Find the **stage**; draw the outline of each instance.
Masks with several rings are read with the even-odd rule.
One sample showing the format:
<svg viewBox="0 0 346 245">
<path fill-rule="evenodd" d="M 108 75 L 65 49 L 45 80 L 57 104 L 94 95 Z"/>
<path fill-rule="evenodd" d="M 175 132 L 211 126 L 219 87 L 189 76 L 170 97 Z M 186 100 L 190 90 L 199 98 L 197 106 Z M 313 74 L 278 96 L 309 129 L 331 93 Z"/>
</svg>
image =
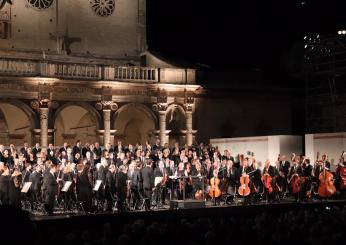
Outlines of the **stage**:
<svg viewBox="0 0 346 245">
<path fill-rule="evenodd" d="M 307 202 L 302 202 L 296 203 L 291 200 L 286 200 L 279 203 L 267 203 L 263 202 L 256 204 L 243 205 L 243 204 L 224 205 L 214 206 L 212 202 L 207 201 L 204 208 L 179 208 L 171 209 L 170 205 L 165 205 L 160 208 L 155 208 L 149 211 L 145 211 L 137 210 L 125 212 L 106 212 L 91 214 L 60 214 L 58 213 L 52 216 L 42 215 L 31 215 L 31 219 L 39 228 L 41 225 L 54 224 L 65 223 L 65 228 L 76 223 L 80 224 L 87 227 L 93 226 L 97 226 L 98 224 L 118 222 L 122 221 L 129 222 L 139 219 L 151 221 L 158 220 L 177 220 L 185 218 L 195 219 L 196 218 L 207 217 L 254 216 L 265 212 L 276 213 L 286 212 L 292 210 L 327 209 L 334 206 L 346 206 L 346 200 L 315 200 Z"/>
</svg>

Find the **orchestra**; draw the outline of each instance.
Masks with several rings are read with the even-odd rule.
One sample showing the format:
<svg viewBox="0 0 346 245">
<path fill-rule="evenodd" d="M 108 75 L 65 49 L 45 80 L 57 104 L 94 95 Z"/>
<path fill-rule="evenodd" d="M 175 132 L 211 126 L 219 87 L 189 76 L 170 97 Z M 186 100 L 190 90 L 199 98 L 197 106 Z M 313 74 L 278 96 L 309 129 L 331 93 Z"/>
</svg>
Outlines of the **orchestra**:
<svg viewBox="0 0 346 245">
<path fill-rule="evenodd" d="M 268 160 L 258 162 L 253 152 L 232 156 L 230 150 L 225 150 L 222 155 L 217 147 L 201 144 L 190 147 L 176 144 L 171 149 L 166 143 L 163 147 L 158 139 L 153 146 L 148 142 L 144 145 L 125 145 L 119 140 L 115 146 L 108 144 L 103 148 L 99 143 L 89 144 L 78 140 L 73 146 L 65 142 L 62 147 L 56 147 L 51 144 L 46 148 L 42 148 L 38 142 L 32 148 L 26 141 L 20 151 L 12 144 L 7 148 L 0 144 L 0 205 L 12 205 L 36 211 L 42 205 L 44 213 L 51 216 L 58 208 L 70 211 L 78 208 L 86 213 L 109 211 L 150 210 L 164 207 L 171 200 L 194 199 L 208 201 L 215 205 L 222 205 L 221 200 L 232 198 L 233 203 L 253 204 L 261 201 L 276 202 L 291 200 L 297 202 L 319 199 L 345 197 L 346 185 L 346 153 L 342 152 L 334 173 L 327 154 L 323 154 L 320 159 L 318 152 L 315 162 L 301 155 L 292 154 L 291 162 L 283 155 L 279 155 L 275 163 Z M 31 184 L 24 192 L 27 183 Z"/>
</svg>

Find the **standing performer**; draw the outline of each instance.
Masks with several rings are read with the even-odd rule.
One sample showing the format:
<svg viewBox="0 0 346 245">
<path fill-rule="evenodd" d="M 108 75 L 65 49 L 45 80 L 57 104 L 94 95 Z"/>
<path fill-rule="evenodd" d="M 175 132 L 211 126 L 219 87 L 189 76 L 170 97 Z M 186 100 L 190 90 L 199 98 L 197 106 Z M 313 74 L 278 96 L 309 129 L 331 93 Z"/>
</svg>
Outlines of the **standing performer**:
<svg viewBox="0 0 346 245">
<path fill-rule="evenodd" d="M 126 207 L 125 205 L 126 199 L 127 181 L 127 174 L 126 167 L 123 165 L 122 164 L 119 168 L 119 172 L 116 176 L 116 190 L 118 199 L 117 206 L 118 210 L 121 212 L 122 212 L 126 211 Z"/>
<path fill-rule="evenodd" d="M 115 175 L 116 169 L 115 165 L 110 165 L 107 172 L 106 176 L 105 189 L 105 197 L 107 202 L 107 206 L 106 211 L 112 211 L 112 201 L 116 194 L 116 188 Z"/>
<path fill-rule="evenodd" d="M 143 189 L 144 199 L 145 197 L 146 202 L 145 206 L 146 210 L 150 210 L 151 197 L 152 193 L 153 185 L 152 178 L 153 174 L 152 165 L 151 167 L 152 160 L 150 159 L 146 159 L 145 162 L 146 163 L 144 168 L 142 168 L 140 172 Z"/>
<path fill-rule="evenodd" d="M 83 207 L 86 212 L 91 212 L 92 196 L 92 186 L 93 188 L 92 182 L 92 178 L 90 172 L 90 165 L 91 164 L 87 163 L 83 166 L 82 160 L 77 166 L 78 173 L 76 182 L 77 196 L 78 200 L 83 202 Z"/>
<path fill-rule="evenodd" d="M 52 163 L 50 166 L 50 168 L 49 173 L 45 176 L 46 180 L 46 191 L 45 208 L 46 212 L 47 210 L 48 215 L 53 215 L 54 205 L 55 199 L 56 201 L 56 196 L 58 193 L 58 183 L 56 179 L 55 175 L 57 171 L 57 165 Z"/>
</svg>

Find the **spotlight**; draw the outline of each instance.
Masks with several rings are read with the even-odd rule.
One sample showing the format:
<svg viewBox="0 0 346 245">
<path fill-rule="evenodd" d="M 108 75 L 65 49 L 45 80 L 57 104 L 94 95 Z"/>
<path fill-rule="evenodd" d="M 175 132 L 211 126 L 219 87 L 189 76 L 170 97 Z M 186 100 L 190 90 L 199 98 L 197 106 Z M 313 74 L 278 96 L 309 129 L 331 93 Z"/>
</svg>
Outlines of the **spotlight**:
<svg viewBox="0 0 346 245">
<path fill-rule="evenodd" d="M 346 35 L 346 30 L 339 30 L 338 33 L 338 35 Z"/>
</svg>

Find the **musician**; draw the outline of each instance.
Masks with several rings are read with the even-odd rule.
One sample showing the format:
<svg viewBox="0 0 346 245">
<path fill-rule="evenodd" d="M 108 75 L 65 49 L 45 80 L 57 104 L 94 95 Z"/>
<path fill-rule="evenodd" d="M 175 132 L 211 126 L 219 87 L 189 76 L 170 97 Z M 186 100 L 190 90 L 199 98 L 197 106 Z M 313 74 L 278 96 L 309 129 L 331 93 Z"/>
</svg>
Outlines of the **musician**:
<svg viewBox="0 0 346 245">
<path fill-rule="evenodd" d="M 23 144 L 23 146 L 20 150 L 20 151 L 24 156 L 27 160 L 29 158 L 27 152 L 27 150 L 29 146 L 28 142 L 25 141 Z"/>
<path fill-rule="evenodd" d="M 98 169 L 97 168 L 97 173 L 96 180 L 102 181 L 101 182 L 101 184 L 96 194 L 96 198 L 103 203 L 104 202 L 105 192 L 104 194 L 105 188 L 106 176 L 108 169 L 108 163 L 106 159 L 107 158 L 102 157 L 101 160 L 101 162 Z M 91 166 L 90 163 L 89 165 Z"/>
<path fill-rule="evenodd" d="M 81 140 L 77 140 L 76 143 L 76 144 L 77 145 L 73 146 L 72 151 L 72 155 L 75 157 L 78 152 L 80 157 L 82 156 L 82 145 Z"/>
<path fill-rule="evenodd" d="M 250 186 L 253 192 L 254 193 L 258 194 L 261 192 L 262 188 L 262 183 L 261 179 L 262 175 L 261 176 L 261 171 L 257 166 L 257 162 L 255 158 L 252 158 L 252 163 L 250 168 L 252 173 L 250 178 L 251 182 L 251 186 Z"/>
<path fill-rule="evenodd" d="M 100 148 L 99 142 L 95 142 L 93 151 L 94 155 L 94 165 L 95 165 L 101 161 L 102 151 L 101 146 Z"/>
<path fill-rule="evenodd" d="M 0 161 L 3 162 L 4 162 L 5 166 L 6 165 L 11 169 L 12 169 L 14 164 L 14 160 L 12 156 L 9 154 L 9 150 L 7 149 L 5 149 L 2 154 Z"/>
<path fill-rule="evenodd" d="M 154 175 L 154 181 L 156 177 L 163 178 L 162 181 L 155 186 L 156 189 L 155 194 L 155 198 L 157 202 L 157 204 L 158 206 L 160 201 L 163 206 L 165 203 L 166 192 L 167 190 L 166 185 L 166 181 L 168 177 L 168 174 L 163 160 L 161 160 L 158 162 L 158 166 L 159 167 L 155 168 L 153 175 Z"/>
<path fill-rule="evenodd" d="M 115 165 L 110 165 L 107 172 L 106 176 L 105 189 L 105 197 L 107 201 L 107 206 L 106 211 L 112 211 L 112 201 L 116 194 L 116 188 L 115 175 L 116 169 Z"/>
<path fill-rule="evenodd" d="M 114 148 L 114 153 L 116 154 L 124 152 L 125 150 L 124 146 L 122 145 L 122 141 L 119 140 L 117 143 L 117 144 Z"/>
<path fill-rule="evenodd" d="M 9 187 L 9 204 L 17 208 L 21 208 L 21 191 L 22 179 L 22 175 L 20 171 L 16 170 L 15 170 L 12 175 L 10 180 Z"/>
<path fill-rule="evenodd" d="M 64 142 L 63 145 L 59 150 L 60 153 L 64 151 L 67 152 L 68 147 L 68 143 L 66 142 Z"/>
<path fill-rule="evenodd" d="M 288 182 L 290 186 L 290 191 L 291 193 L 294 197 L 296 202 L 300 201 L 301 190 L 302 188 L 301 187 L 303 172 L 302 163 L 297 159 L 299 158 L 295 158 L 294 162 L 293 160 L 293 165 L 291 166 L 289 171 L 288 176 L 289 181 Z M 299 190 L 295 190 L 292 188 L 299 188 Z"/>
<path fill-rule="evenodd" d="M 41 166 L 37 164 L 33 168 L 33 172 L 30 174 L 29 181 L 32 182 L 30 189 L 30 195 L 31 203 L 38 203 L 41 197 L 41 183 L 43 178 L 42 174 L 42 170 Z"/>
<path fill-rule="evenodd" d="M 58 183 L 55 176 L 57 172 L 58 167 L 57 165 L 52 163 L 50 166 L 50 168 L 49 173 L 45 176 L 46 180 L 45 182 L 46 184 L 46 192 L 45 205 L 45 209 L 48 214 L 49 215 L 53 215 L 54 205 L 56 198 L 57 193 L 58 195 Z"/>
<path fill-rule="evenodd" d="M 127 173 L 128 179 L 130 182 L 130 190 L 131 194 L 132 194 L 129 198 L 133 197 L 132 202 L 133 208 L 138 208 L 134 205 L 136 205 L 139 203 L 140 197 L 139 190 L 140 192 L 140 181 L 141 183 L 140 174 L 140 164 L 137 164 L 137 162 L 133 160 L 132 160 L 129 166 L 129 168 Z"/>
<path fill-rule="evenodd" d="M 78 200 L 83 202 L 83 207 L 86 212 L 91 212 L 92 196 L 92 189 L 93 187 L 92 182 L 92 177 L 90 173 L 90 169 L 91 167 L 89 163 L 82 164 L 82 160 L 77 166 L 77 172 L 78 170 L 76 184 L 77 196 Z"/>
<path fill-rule="evenodd" d="M 47 150 L 47 158 L 48 160 L 52 160 L 54 156 L 55 152 L 53 144 L 49 143 Z"/>
<path fill-rule="evenodd" d="M 2 173 L 0 172 L 1 173 L 0 178 L 0 204 L 4 205 L 8 205 L 9 203 L 9 191 L 10 179 L 11 177 L 9 169 L 7 165 L 2 165 L 1 168 Z"/>
<path fill-rule="evenodd" d="M 288 184 L 287 179 L 289 174 L 290 168 L 291 165 L 289 161 L 288 162 L 285 155 L 283 155 L 279 157 L 278 168 L 279 175 L 278 180 L 278 184 L 280 187 L 283 193 L 287 192 L 288 190 Z M 293 159 L 295 155 L 293 152 Z"/>
<path fill-rule="evenodd" d="M 127 180 L 127 175 L 126 168 L 123 164 L 119 167 L 119 171 L 117 175 L 116 176 L 116 189 L 118 200 L 117 205 L 117 209 L 121 212 L 127 211 L 126 210 L 126 205 L 125 207 L 126 198 Z"/>
<path fill-rule="evenodd" d="M 82 150 L 81 154 L 82 158 L 86 158 L 86 153 L 90 151 L 90 144 L 87 142 L 86 142 L 82 149 Z"/>
<path fill-rule="evenodd" d="M 37 160 L 37 154 L 41 152 L 40 144 L 38 143 L 36 143 L 34 147 L 32 149 L 32 153 L 34 157 L 35 160 Z"/>
<path fill-rule="evenodd" d="M 144 197 L 146 202 L 145 207 L 146 210 L 150 210 L 151 197 L 152 193 L 153 185 L 153 177 L 152 160 L 148 158 L 148 159 L 145 160 L 145 167 L 143 167 L 140 171 L 140 177 L 142 184 Z"/>
<path fill-rule="evenodd" d="M 265 165 L 262 173 L 263 179 L 261 179 L 263 182 L 263 187 L 264 199 L 268 200 L 269 201 L 273 201 L 273 200 L 275 196 L 274 189 L 275 185 L 277 185 L 276 180 L 276 176 L 278 176 L 278 170 L 274 167 L 270 165 L 270 161 L 268 159 L 265 161 Z M 264 176 L 268 174 L 272 179 L 269 188 L 266 188 L 265 186 L 266 176 Z M 272 189 L 273 187 L 273 193 L 269 193 L 268 189 L 269 190 L 270 186 Z"/>
</svg>

